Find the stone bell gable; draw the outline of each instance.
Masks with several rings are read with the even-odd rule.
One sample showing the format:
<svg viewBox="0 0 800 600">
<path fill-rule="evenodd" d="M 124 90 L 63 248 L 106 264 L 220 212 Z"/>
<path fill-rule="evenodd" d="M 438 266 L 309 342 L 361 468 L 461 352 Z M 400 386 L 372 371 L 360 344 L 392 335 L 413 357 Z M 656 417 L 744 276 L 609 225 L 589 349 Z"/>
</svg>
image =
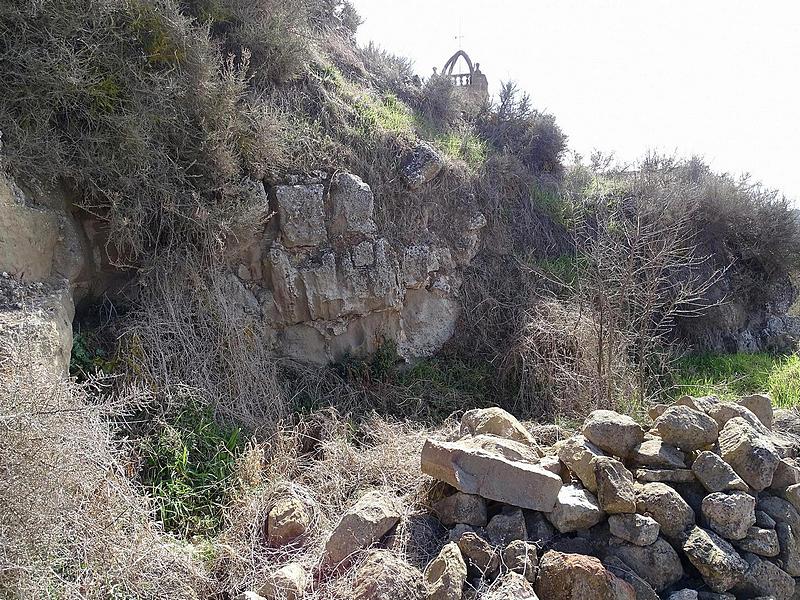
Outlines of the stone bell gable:
<svg viewBox="0 0 800 600">
<path fill-rule="evenodd" d="M 443 75 L 449 77 L 452 83 L 459 93 L 470 99 L 481 103 L 489 99 L 488 80 L 480 69 L 480 63 L 473 63 L 467 53 L 462 50 L 458 50 L 455 54 L 450 57 L 445 64 L 442 71 Z M 464 68 L 461 64 L 466 64 L 466 71 Z M 463 58 L 463 62 L 458 61 Z"/>
</svg>

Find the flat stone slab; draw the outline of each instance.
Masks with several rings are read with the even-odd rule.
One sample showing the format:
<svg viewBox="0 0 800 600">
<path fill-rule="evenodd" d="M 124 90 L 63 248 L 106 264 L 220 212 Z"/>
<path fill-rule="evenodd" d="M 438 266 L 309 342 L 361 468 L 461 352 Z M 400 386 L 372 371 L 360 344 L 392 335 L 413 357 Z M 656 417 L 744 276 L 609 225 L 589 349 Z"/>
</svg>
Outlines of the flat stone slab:
<svg viewBox="0 0 800 600">
<path fill-rule="evenodd" d="M 428 439 L 422 448 L 421 467 L 423 472 L 454 487 L 461 492 L 479 495 L 486 498 L 526 509 L 547 512 L 552 511 L 563 483 L 559 476 L 541 467 L 529 447 L 526 454 L 516 447 L 523 445 L 492 436 L 480 435 L 452 442 Z"/>
</svg>

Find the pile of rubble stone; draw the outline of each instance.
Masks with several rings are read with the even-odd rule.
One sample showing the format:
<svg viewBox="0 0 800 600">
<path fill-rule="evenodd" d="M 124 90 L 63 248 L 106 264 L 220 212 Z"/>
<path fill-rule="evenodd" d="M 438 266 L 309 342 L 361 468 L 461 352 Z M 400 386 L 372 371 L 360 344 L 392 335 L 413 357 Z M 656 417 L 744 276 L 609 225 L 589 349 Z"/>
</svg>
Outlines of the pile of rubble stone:
<svg viewBox="0 0 800 600">
<path fill-rule="evenodd" d="M 627 599 L 713 599 L 770 597 L 779 600 L 793 598 L 800 569 L 800 475 L 792 439 L 772 431 L 773 411 L 769 397 L 755 394 L 736 403 L 722 402 L 713 397 L 683 397 L 670 407 L 660 405 L 651 409 L 652 427 L 648 432 L 632 418 L 606 409 L 590 413 L 579 434 L 543 449 L 516 419 L 498 408 L 468 411 L 462 419 L 461 438 L 454 441 L 427 440 L 422 453 L 422 470 L 458 490 L 434 506 L 441 522 L 452 527 L 449 542 L 425 572 L 429 598 L 453 599 L 506 571 L 523 577 L 508 580 L 518 591 L 498 594 L 496 598 L 540 598 L 546 600 L 574 598 Z"/>
<path fill-rule="evenodd" d="M 422 573 L 395 554 L 378 546 L 391 546 L 391 532 L 402 516 L 396 500 L 376 491 L 366 493 L 343 516 L 327 540 L 319 568 L 340 569 L 368 547 L 367 559 L 358 564 L 348 597 L 363 600 L 456 600 L 481 597 L 486 599 L 597 600 L 721 600 L 739 598 L 795 599 L 796 577 L 800 577 L 800 467 L 794 459 L 797 445 L 793 436 L 773 431 L 773 410 L 768 396 L 752 395 L 730 404 L 711 397 L 683 397 L 671 406 L 659 405 L 650 410 L 652 425 L 648 432 L 629 416 L 606 410 L 593 411 L 585 420 L 580 433 L 544 448 L 516 418 L 499 408 L 470 410 L 462 416 L 460 434 L 450 441 L 431 438 L 423 444 L 421 470 L 446 485 L 431 510 L 448 532 L 443 548 Z M 303 533 L 303 506 L 297 500 L 279 503 L 270 514 L 268 535 L 282 544 Z M 276 572 L 258 593 L 267 598 L 301 598 L 308 584 L 300 566 L 291 564 Z M 253 592 L 241 597 L 259 599 Z"/>
</svg>

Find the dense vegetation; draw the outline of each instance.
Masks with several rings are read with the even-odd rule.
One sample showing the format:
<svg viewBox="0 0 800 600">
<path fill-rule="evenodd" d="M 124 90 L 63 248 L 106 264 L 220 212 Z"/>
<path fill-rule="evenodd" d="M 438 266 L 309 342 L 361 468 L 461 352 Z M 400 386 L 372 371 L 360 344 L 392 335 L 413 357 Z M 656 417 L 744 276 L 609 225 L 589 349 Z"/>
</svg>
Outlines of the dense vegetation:
<svg viewBox="0 0 800 600">
<path fill-rule="evenodd" d="M 135 273 L 142 288 L 118 321 L 76 337 L 72 373 L 82 385 L 53 393 L 48 402 L 67 397 L 89 416 L 71 431 L 45 417 L 30 427 L 60 432 L 52 438 L 73 453 L 61 486 L 92 498 L 107 472 L 116 472 L 120 486 L 107 491 L 109 512 L 97 520 L 123 551 L 108 561 L 86 502 L 56 507 L 26 528 L 60 530 L 53 557 L 23 543 L 13 551 L 40 569 L 9 568 L 0 573 L 0 585 L 24 587 L 32 596 L 67 597 L 78 589 L 83 597 L 195 597 L 243 589 L 288 557 L 260 544 L 260 524 L 275 495 L 290 490 L 317 507 L 318 538 L 360 488 L 383 484 L 408 498 L 422 498 L 415 455 L 422 430 L 465 408 L 499 404 L 524 417 L 573 417 L 599 405 L 637 412 L 653 399 L 678 392 L 731 394 L 767 390 L 783 405 L 796 404 L 800 370 L 796 356 L 679 357 L 697 343 L 691 331 L 719 326 L 727 298 L 757 307 L 769 300 L 769 290 L 800 266 L 800 225 L 786 199 L 751 182 L 713 173 L 700 161 L 651 156 L 625 169 L 600 155 L 566 164 L 567 139 L 551 115 L 536 110 L 530 98 L 509 82 L 491 104 L 467 107 L 444 77 L 417 81 L 411 63 L 372 45 L 359 49 L 352 38 L 360 20 L 350 3 L 336 0 L 58 0 L 0 2 L 0 129 L 9 169 L 27 186 L 68 188 L 77 206 L 107 223 L 109 259 Z M 349 169 L 371 184 L 380 228 L 397 241 L 415 238 L 425 205 L 437 207 L 430 228 L 444 239 L 454 235 L 446 216 L 468 199 L 488 217 L 485 242 L 466 274 L 460 332 L 437 357 L 406 366 L 391 347 L 323 369 L 276 361 L 259 346 L 250 325 L 219 317 L 232 314 L 222 276 L 227 247 L 244 232 L 262 227 L 269 214 L 252 193 L 251 180 L 280 181 L 288 175 L 319 169 Z M 430 140 L 447 159 L 444 173 L 414 194 L 396 175 L 401 156 L 420 139 Z M 427 550 L 403 532 L 406 550 L 422 563 Z M 91 477 L 82 477 L 79 461 L 91 456 Z M 24 382 L 14 380 L 19 398 L 31 393 Z M 169 571 L 160 588 L 156 564 Z M 299 560 L 312 564 L 316 557 L 311 550 Z"/>
</svg>

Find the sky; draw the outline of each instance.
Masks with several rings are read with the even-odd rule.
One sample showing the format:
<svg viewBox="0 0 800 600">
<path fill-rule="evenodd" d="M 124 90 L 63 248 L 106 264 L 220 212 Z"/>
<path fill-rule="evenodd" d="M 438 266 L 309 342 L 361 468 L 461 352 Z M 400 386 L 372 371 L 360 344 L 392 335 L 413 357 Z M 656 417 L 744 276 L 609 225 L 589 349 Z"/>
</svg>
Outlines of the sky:
<svg viewBox="0 0 800 600">
<path fill-rule="evenodd" d="M 632 162 L 652 149 L 676 156 L 702 156 L 715 170 L 739 175 L 746 172 L 769 187 L 781 190 L 800 207 L 800 1 L 792 0 L 397 0 L 353 0 L 364 21 L 358 33 L 361 45 L 373 40 L 388 51 L 411 58 L 419 75 L 428 76 L 461 46 L 488 77 L 494 92 L 502 81 L 513 80 L 530 93 L 535 107 L 552 113 L 569 138 L 569 148 L 588 158 L 594 149 L 614 153 L 619 161 Z"/>
</svg>

